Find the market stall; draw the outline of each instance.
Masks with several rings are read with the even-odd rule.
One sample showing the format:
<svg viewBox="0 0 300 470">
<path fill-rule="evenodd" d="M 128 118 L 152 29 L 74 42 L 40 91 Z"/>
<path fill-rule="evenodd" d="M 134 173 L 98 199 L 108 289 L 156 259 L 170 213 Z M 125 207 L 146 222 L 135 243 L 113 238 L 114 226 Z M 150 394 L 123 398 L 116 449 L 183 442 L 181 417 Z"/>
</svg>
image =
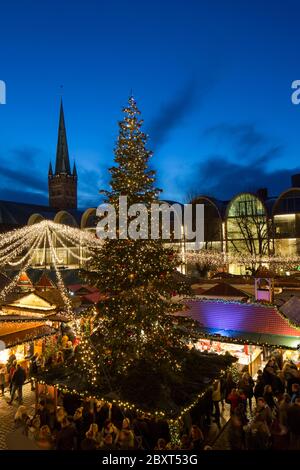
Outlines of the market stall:
<svg viewBox="0 0 300 470">
<path fill-rule="evenodd" d="M 196 349 L 203 352 L 203 351 L 214 352 L 218 354 L 224 354 L 228 353 L 237 358 L 238 360 L 236 366 L 242 370 L 246 366 L 248 371 L 251 375 L 255 375 L 257 372 L 257 370 L 261 368 L 263 359 L 263 350 L 261 347 L 253 345 L 228 343 L 209 339 L 200 339 L 195 345 Z"/>
</svg>

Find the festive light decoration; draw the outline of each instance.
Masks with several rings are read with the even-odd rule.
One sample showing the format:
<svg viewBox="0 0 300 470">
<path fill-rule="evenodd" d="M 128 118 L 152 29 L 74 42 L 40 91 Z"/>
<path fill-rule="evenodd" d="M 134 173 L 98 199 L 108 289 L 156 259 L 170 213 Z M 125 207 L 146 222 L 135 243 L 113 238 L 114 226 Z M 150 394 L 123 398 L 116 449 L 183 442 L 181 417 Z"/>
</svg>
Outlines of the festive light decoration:
<svg viewBox="0 0 300 470">
<path fill-rule="evenodd" d="M 195 251 L 185 251 L 185 257 L 187 262 L 203 264 L 207 264 L 212 267 L 219 268 L 230 264 L 234 264 L 242 266 L 253 265 L 268 265 L 275 270 L 282 268 L 291 268 L 295 269 L 300 263 L 300 257 L 298 256 L 258 255 L 252 255 L 248 253 L 226 253 L 213 250 L 202 249 Z"/>
<path fill-rule="evenodd" d="M 73 389 L 62 385 L 54 381 L 52 385 L 56 387 L 59 391 L 80 397 L 83 399 L 98 400 L 107 403 L 111 403 L 123 409 L 132 411 L 138 414 L 142 414 L 149 418 L 167 419 L 169 424 L 177 428 L 179 423 L 186 414 L 194 408 L 205 395 L 211 386 L 225 374 L 228 370 L 233 372 L 232 365 L 221 370 L 219 377 L 211 382 L 202 392 L 198 394 L 190 404 L 182 408 L 175 418 L 171 418 L 167 412 L 160 410 L 154 410 L 152 411 L 146 410 L 137 406 L 133 403 L 128 401 L 124 401 L 117 399 L 108 399 L 104 396 L 91 394 L 87 391 L 81 392 L 73 388 Z M 50 385 L 43 380 L 38 379 L 38 383 L 45 385 Z"/>
<path fill-rule="evenodd" d="M 180 410 L 179 419 L 204 396 L 203 386 L 188 374 L 197 374 L 200 369 L 201 356 L 187 346 L 197 338 L 196 323 L 187 318 L 171 316 L 182 307 L 174 301 L 174 291 L 179 295 L 189 295 L 189 288 L 182 279 L 176 276 L 176 269 L 181 261 L 175 252 L 160 240 L 108 239 L 100 243 L 85 236 L 84 242 L 92 259 L 85 274 L 88 284 L 98 287 L 103 296 L 96 308 L 83 312 L 81 321 L 77 326 L 80 342 L 75 351 L 75 357 L 70 365 L 66 364 L 55 374 L 55 368 L 50 372 L 49 381 L 63 391 L 84 397 L 103 399 L 113 392 L 122 397 L 134 396 L 132 400 L 113 399 L 109 401 L 123 408 L 160 418 L 173 417 L 173 424 L 180 408 L 172 397 L 172 387 L 180 381 L 184 385 L 186 376 L 190 380 L 193 402 Z M 114 205 L 118 216 L 119 210 L 119 195 L 127 194 L 128 205 L 142 202 L 147 207 L 157 200 L 159 190 L 154 187 L 154 172 L 148 169 L 148 161 L 151 155 L 146 146 L 146 136 L 141 130 L 142 122 L 134 99 L 130 97 L 128 106 L 124 110 L 124 119 L 119 124 L 120 130 L 115 153 L 116 166 L 111 169 L 111 190 L 104 192 L 107 202 Z M 155 389 L 164 397 L 166 392 L 172 401 L 169 409 L 165 410 L 165 401 L 161 407 L 152 405 L 157 396 L 151 396 L 150 404 L 146 412 L 137 405 L 136 393 L 142 394 L 142 402 L 145 409 L 145 380 L 150 378 Z M 212 380 L 219 374 L 220 366 L 228 360 L 217 355 L 215 372 L 205 370 Z M 63 240 L 74 241 L 78 234 L 68 228 L 63 234 Z M 53 244 L 49 239 L 50 250 L 55 261 L 56 256 Z M 207 363 L 203 355 L 201 366 Z M 47 383 L 41 374 L 40 382 Z M 52 227 L 48 224 L 48 237 Z M 76 391 L 79 376 L 81 380 Z M 83 384 L 86 389 L 81 392 Z M 235 360 L 230 357 L 229 362 Z"/>
<path fill-rule="evenodd" d="M 56 254 L 49 229 L 48 227 L 46 231 L 47 237 L 47 238 L 54 261 L 54 266 L 56 274 L 57 280 L 57 285 L 60 291 L 62 298 L 64 302 L 69 316 L 72 318 L 73 312 L 72 305 L 65 287 L 60 273 L 55 262 L 56 259 L 57 261 L 57 256 Z"/>
<path fill-rule="evenodd" d="M 47 245 L 51 256 L 51 263 L 54 267 L 56 274 L 59 289 L 66 307 L 69 316 L 72 316 L 72 306 L 67 292 L 64 286 L 63 281 L 57 265 L 63 263 L 57 254 L 57 247 L 54 246 L 53 239 L 57 240 L 60 245 L 69 250 L 72 255 L 83 262 L 90 261 L 90 256 L 77 255 L 71 246 L 78 246 L 79 241 L 79 249 L 89 252 L 90 248 L 101 247 L 101 241 L 97 239 L 89 232 L 84 232 L 79 229 L 55 223 L 49 220 L 45 220 L 36 224 L 17 229 L 0 236 L 0 264 L 4 269 L 6 265 L 18 268 L 21 271 L 25 271 L 32 264 L 37 251 L 42 245 L 42 257 L 40 261 L 41 265 L 45 264 L 46 260 Z M 0 299 L 4 300 L 9 292 L 13 290 L 17 284 L 19 279 L 19 273 L 17 273 L 12 280 L 1 292 Z"/>
<path fill-rule="evenodd" d="M 173 367 L 180 368 L 180 362 L 172 352 L 177 348 L 182 349 L 193 336 L 192 328 L 195 322 L 188 320 L 175 319 L 179 323 L 184 324 L 184 330 L 180 325 L 174 327 L 174 319 L 170 314 L 180 308 L 179 304 L 171 301 L 174 290 L 180 294 L 189 293 L 189 288 L 182 281 L 175 281 L 174 274 L 180 261 L 178 256 L 160 240 L 142 240 L 120 239 L 104 240 L 101 247 L 91 247 L 92 259 L 89 267 L 90 271 L 85 273 L 88 284 L 98 287 L 100 291 L 110 295 L 99 303 L 102 321 L 98 328 L 98 336 L 103 338 L 98 342 L 99 354 L 103 354 L 105 364 L 111 373 L 124 373 L 138 361 L 144 359 L 157 363 L 166 362 Z M 111 191 L 103 191 L 105 202 L 113 205 L 118 216 L 120 210 L 118 197 L 126 193 L 128 206 L 141 202 L 150 209 L 150 205 L 157 200 L 160 190 L 154 186 L 155 173 L 147 168 L 151 153 L 146 147 L 147 136 L 141 130 L 142 122 L 139 117 L 140 113 L 132 96 L 124 110 L 124 119 L 119 124 L 119 134 L 115 154 L 115 166 L 110 169 L 111 177 Z M 105 356 L 105 350 L 109 350 L 110 354 Z M 140 227 L 141 232 L 146 227 Z"/>
</svg>

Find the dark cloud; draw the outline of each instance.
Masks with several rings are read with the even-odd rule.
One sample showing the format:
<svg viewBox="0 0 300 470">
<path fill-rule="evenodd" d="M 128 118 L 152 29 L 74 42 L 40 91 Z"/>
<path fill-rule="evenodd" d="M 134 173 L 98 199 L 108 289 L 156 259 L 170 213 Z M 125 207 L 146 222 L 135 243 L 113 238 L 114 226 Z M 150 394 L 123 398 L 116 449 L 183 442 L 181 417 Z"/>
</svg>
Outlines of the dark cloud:
<svg viewBox="0 0 300 470">
<path fill-rule="evenodd" d="M 0 181 L 4 179 L 6 180 L 10 180 L 15 183 L 15 185 L 21 188 L 44 191 L 46 183 L 46 179 L 45 175 L 37 174 L 28 168 L 26 170 L 25 163 L 23 168 L 19 169 L 15 168 L 11 168 L 6 165 L 0 164 Z"/>
<path fill-rule="evenodd" d="M 23 147 L 13 149 L 5 155 L 0 155 L 1 164 L 0 165 L 0 198 L 20 202 L 43 204 L 48 201 L 47 182 L 47 177 L 39 163 L 44 157 L 43 152 L 38 149 Z"/>
<path fill-rule="evenodd" d="M 298 172 L 297 168 L 289 170 L 285 169 L 270 170 L 271 164 L 285 153 L 282 145 L 272 142 L 270 138 L 257 130 L 255 124 L 244 124 L 234 125 L 223 123 L 205 130 L 204 135 L 213 136 L 218 139 L 218 143 L 226 144 L 225 148 L 232 147 L 233 151 L 230 155 L 219 153 L 202 157 L 197 170 L 193 169 L 193 173 L 187 177 L 189 193 L 207 194 L 220 199 L 230 199 L 234 194 L 244 191 L 255 191 L 260 188 L 267 187 L 270 193 L 274 195 L 291 186 L 291 175 Z M 182 185 L 182 181 L 177 183 Z"/>
<path fill-rule="evenodd" d="M 199 165 L 197 175 L 192 181 L 191 187 L 191 191 L 200 194 L 206 194 L 221 199 L 229 199 L 235 194 L 244 191 L 253 191 L 266 186 L 269 190 L 270 195 L 277 195 L 283 190 L 291 186 L 291 175 L 300 171 L 296 168 L 292 170 L 278 170 L 270 172 L 264 166 L 264 162 L 268 161 L 268 156 L 264 157 L 260 157 L 248 166 L 241 163 L 228 161 L 224 156 L 212 155 L 206 159 L 205 163 Z M 277 149 L 274 149 L 274 155 L 278 154 Z M 272 151 L 270 149 L 269 156 L 271 158 Z"/>
<path fill-rule="evenodd" d="M 226 123 L 222 123 L 215 126 L 209 128 L 204 131 L 204 135 L 209 136 L 215 137 L 221 142 L 227 141 L 233 145 L 235 151 L 239 156 L 243 156 L 254 151 L 263 146 L 268 144 L 268 138 L 264 134 L 257 130 L 255 125 L 251 123 L 239 124 L 234 125 Z"/>
<path fill-rule="evenodd" d="M 17 148 L 13 149 L 10 153 L 13 160 L 13 161 L 17 161 L 18 163 L 26 165 L 31 164 L 36 164 L 36 162 L 41 156 L 42 151 L 39 149 L 32 147 L 26 147 L 22 148 Z"/>
<path fill-rule="evenodd" d="M 196 93 L 197 88 L 195 80 L 191 80 L 185 84 L 185 85 L 168 103 L 162 104 L 158 111 L 157 115 L 147 127 L 150 139 L 150 146 L 155 150 L 165 142 L 173 129 L 180 125 L 187 114 L 195 103 Z"/>
<path fill-rule="evenodd" d="M 1 186 L 0 189 L 0 200 L 19 202 L 30 204 L 48 205 L 48 193 L 41 193 L 23 190 L 22 188 L 18 189 L 19 188 L 13 189 L 10 187 L 5 187 Z"/>
</svg>

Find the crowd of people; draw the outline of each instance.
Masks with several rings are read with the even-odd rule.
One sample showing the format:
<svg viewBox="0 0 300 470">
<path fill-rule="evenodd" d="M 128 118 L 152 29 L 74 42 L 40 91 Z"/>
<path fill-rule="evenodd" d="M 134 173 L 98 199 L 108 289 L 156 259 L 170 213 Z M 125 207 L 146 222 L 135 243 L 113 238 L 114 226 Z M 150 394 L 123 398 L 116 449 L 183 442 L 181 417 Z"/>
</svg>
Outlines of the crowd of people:
<svg viewBox="0 0 300 470">
<path fill-rule="evenodd" d="M 10 399 L 7 403 L 11 405 L 16 398 L 21 406 L 23 398 L 22 394 L 23 386 L 26 380 L 30 380 L 32 391 L 34 388 L 34 377 L 38 372 L 43 370 L 47 367 L 63 364 L 66 361 L 70 360 L 74 355 L 75 347 L 72 341 L 65 335 L 60 338 L 56 344 L 57 348 L 50 354 L 46 354 L 43 352 L 33 354 L 25 358 L 22 365 L 18 363 L 15 354 L 10 355 L 6 365 L 0 366 L 0 387 L 1 395 L 5 396 L 5 389 L 9 390 Z"/>
<path fill-rule="evenodd" d="M 257 377 L 255 382 L 246 371 L 238 381 L 234 381 L 231 374 L 227 376 L 225 384 L 225 391 L 226 400 L 230 405 L 231 418 L 228 431 L 228 440 L 230 449 L 234 450 L 287 449 L 300 450 L 300 372 L 295 364 L 289 361 L 283 362 L 281 354 L 277 354 L 269 359 L 263 370 L 258 370 Z"/>
<path fill-rule="evenodd" d="M 255 381 L 247 371 L 239 372 L 237 368 L 228 371 L 221 379 L 214 382 L 198 405 L 181 420 L 176 440 L 171 434 L 167 421 L 151 419 L 144 415 L 125 412 L 113 405 L 95 400 L 82 400 L 75 396 L 60 393 L 58 409 L 50 397 L 42 398 L 33 417 L 22 403 L 22 389 L 26 376 L 24 369 L 11 357 L 6 367 L 6 371 L 0 370 L 0 389 L 3 395 L 5 385 L 3 377 L 7 371 L 9 375 L 9 387 L 10 399 L 8 403 L 12 404 L 15 398 L 19 400 L 19 406 L 15 418 L 16 427 L 22 427 L 22 432 L 27 438 L 35 441 L 39 448 L 64 450 L 133 449 L 162 450 L 166 449 L 207 450 L 211 449 L 225 422 L 224 411 L 230 409 L 230 419 L 225 429 L 227 446 L 232 450 L 279 449 L 300 449 L 300 372 L 292 361 L 283 362 L 281 352 L 275 352 L 262 370 L 258 370 Z M 36 354 L 31 355 L 27 379 L 33 377 L 39 369 L 60 364 L 71 359 L 74 354 L 74 345 L 65 336 L 58 350 L 47 357 Z"/>
<path fill-rule="evenodd" d="M 170 431 L 167 421 L 150 417 L 141 413 L 126 413 L 116 406 L 102 401 L 88 399 L 81 401 L 69 394 L 60 395 L 61 404 L 56 410 L 52 400 L 41 399 L 33 417 L 24 405 L 19 406 L 15 416 L 15 422 L 16 428 L 21 428 L 22 432 L 28 439 L 33 440 L 38 447 L 45 450 L 63 450 L 67 451 L 74 450 L 132 450 L 136 449 L 153 450 L 163 450 L 176 449 L 200 451 L 209 449 L 218 431 L 212 426 L 204 431 L 198 425 L 185 423 L 181 423 L 181 431 L 176 442 L 171 439 Z"/>
</svg>

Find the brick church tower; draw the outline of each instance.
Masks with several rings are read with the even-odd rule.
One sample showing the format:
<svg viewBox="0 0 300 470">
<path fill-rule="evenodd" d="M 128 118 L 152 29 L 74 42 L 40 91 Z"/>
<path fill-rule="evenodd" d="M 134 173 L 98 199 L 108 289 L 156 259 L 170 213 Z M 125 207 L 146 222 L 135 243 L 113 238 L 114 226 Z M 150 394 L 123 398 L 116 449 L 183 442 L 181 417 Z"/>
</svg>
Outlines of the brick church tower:
<svg viewBox="0 0 300 470">
<path fill-rule="evenodd" d="M 71 172 L 68 148 L 67 139 L 64 116 L 63 105 L 61 100 L 59 121 L 58 138 L 56 156 L 55 172 L 53 175 L 52 165 L 50 161 L 48 176 L 49 202 L 50 207 L 58 209 L 77 209 L 77 172 L 75 162 L 72 173 Z"/>
</svg>

